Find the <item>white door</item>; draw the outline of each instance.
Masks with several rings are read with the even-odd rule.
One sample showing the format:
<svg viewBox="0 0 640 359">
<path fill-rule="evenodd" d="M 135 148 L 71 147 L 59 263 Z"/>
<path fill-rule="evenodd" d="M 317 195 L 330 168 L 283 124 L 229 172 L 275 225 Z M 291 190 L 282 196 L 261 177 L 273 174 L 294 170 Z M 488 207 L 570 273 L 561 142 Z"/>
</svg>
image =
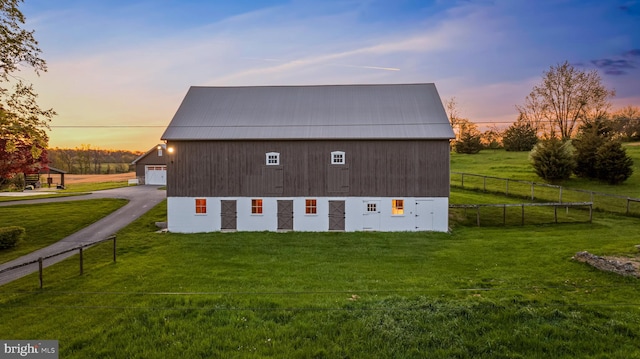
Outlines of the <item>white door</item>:
<svg viewBox="0 0 640 359">
<path fill-rule="evenodd" d="M 415 226 L 417 231 L 432 231 L 434 227 L 434 200 L 416 200 L 415 221 Z"/>
<path fill-rule="evenodd" d="M 380 229 L 380 201 L 363 201 L 363 230 L 368 231 L 376 231 Z"/>
<path fill-rule="evenodd" d="M 166 165 L 145 165 L 145 184 L 150 185 L 166 185 Z"/>
</svg>

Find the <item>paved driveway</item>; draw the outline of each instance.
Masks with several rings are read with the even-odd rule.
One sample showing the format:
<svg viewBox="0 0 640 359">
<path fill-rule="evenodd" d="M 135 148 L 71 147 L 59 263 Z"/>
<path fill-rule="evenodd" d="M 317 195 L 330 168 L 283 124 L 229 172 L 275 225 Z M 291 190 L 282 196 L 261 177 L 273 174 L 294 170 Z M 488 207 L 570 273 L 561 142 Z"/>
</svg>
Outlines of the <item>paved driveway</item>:
<svg viewBox="0 0 640 359">
<path fill-rule="evenodd" d="M 90 244 L 105 238 L 121 229 L 136 219 L 166 198 L 166 191 L 158 190 L 159 186 L 132 186 L 95 192 L 87 195 L 68 197 L 43 199 L 25 200 L 10 202 L 0 202 L 0 207 L 15 205 L 73 201 L 103 198 L 122 198 L 130 200 L 127 204 L 109 215 L 73 234 L 51 245 L 6 263 L 0 264 L 0 271 L 7 268 L 42 257 L 73 248 L 82 244 Z M 39 267 L 36 263 L 0 274 L 0 285 L 7 283 L 37 271 Z M 66 254 L 45 260 L 43 266 L 48 266 L 61 261 L 77 253 L 74 251 Z"/>
</svg>

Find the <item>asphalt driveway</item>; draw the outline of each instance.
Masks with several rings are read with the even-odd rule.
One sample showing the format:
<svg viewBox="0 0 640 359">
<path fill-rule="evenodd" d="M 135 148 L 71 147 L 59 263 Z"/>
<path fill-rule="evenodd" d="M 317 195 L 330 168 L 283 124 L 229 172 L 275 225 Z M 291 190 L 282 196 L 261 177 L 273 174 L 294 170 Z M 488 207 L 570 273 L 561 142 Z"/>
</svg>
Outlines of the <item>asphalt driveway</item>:
<svg viewBox="0 0 640 359">
<path fill-rule="evenodd" d="M 103 198 L 123 198 L 129 200 L 127 204 L 109 215 L 73 234 L 51 245 L 6 263 L 0 264 L 0 271 L 7 268 L 14 266 L 82 245 L 94 243 L 115 233 L 138 218 L 166 198 L 166 191 L 159 190 L 159 186 L 132 186 L 100 191 L 86 195 L 69 197 L 0 202 L 0 207 L 15 205 L 73 201 Z M 38 271 L 38 263 L 0 273 L 0 285 L 4 284 Z M 61 261 L 77 253 L 75 251 L 43 261 L 45 267 Z"/>
</svg>

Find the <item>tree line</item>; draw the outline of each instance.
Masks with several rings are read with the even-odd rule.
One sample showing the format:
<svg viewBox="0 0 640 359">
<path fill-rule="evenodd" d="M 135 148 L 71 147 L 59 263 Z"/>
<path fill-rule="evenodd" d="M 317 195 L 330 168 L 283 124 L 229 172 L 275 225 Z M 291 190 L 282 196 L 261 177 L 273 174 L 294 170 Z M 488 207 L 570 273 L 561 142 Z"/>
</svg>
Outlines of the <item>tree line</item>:
<svg viewBox="0 0 640 359">
<path fill-rule="evenodd" d="M 522 105 L 516 105 L 519 114 L 514 123 L 503 131 L 494 126 L 481 133 L 476 124 L 459 116 L 455 97 L 444 102 L 455 136 L 451 146 L 456 152 L 474 154 L 485 148 L 503 148 L 509 151 L 530 151 L 530 161 L 536 173 L 542 178 L 551 182 L 564 180 L 573 175 L 580 177 L 600 180 L 613 184 L 620 183 L 631 177 L 633 162 L 620 143 L 640 140 L 640 107 L 627 106 L 617 111 L 611 111 L 610 99 L 616 92 L 605 87 L 597 71 L 582 71 L 565 61 L 543 72 L 541 83 L 534 86 Z"/>
<path fill-rule="evenodd" d="M 109 150 L 97 148 L 93 148 L 89 145 L 84 144 L 79 147 L 72 148 L 55 148 L 47 150 L 48 162 L 49 166 L 59 169 L 72 174 L 100 174 L 125 173 L 131 171 L 130 164 L 143 153 L 138 151 L 116 150 Z"/>
</svg>

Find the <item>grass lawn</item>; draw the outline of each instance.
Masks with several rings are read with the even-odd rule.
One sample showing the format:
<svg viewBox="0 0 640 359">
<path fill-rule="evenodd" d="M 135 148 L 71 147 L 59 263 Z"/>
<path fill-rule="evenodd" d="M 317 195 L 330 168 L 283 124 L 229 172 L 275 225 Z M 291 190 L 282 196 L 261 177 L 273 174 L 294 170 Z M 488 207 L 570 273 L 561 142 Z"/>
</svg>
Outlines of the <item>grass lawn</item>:
<svg viewBox="0 0 640 359">
<path fill-rule="evenodd" d="M 50 203 L 35 205 L 18 205 L 6 207 L 0 207 L 0 227 L 19 225 L 26 229 L 26 238 L 14 248 L 0 251 L 0 264 L 9 261 L 54 243 L 93 223 L 128 203 L 123 199 L 97 199 L 80 201 Z"/>
<path fill-rule="evenodd" d="M 45 289 L 38 290 L 37 274 L 0 287 L 0 337 L 12 339 L 59 339 L 61 358 L 252 358 L 256 357 L 291 358 L 516 358 L 637 357 L 640 350 L 640 303 L 637 296 L 640 285 L 638 279 L 600 272 L 570 258 L 582 249 L 597 254 L 635 254 L 640 238 L 638 219 L 598 213 L 593 224 L 573 223 L 480 228 L 457 224 L 451 233 L 299 233 L 214 233 L 189 235 L 156 233 L 153 223 L 166 218 L 166 203 L 161 204 L 119 233 L 118 263 L 112 263 L 109 243 L 85 251 L 85 274 L 79 277 L 77 256 L 45 270 Z M 494 197 L 455 189 L 451 199 L 488 203 Z"/>
<path fill-rule="evenodd" d="M 502 150 L 484 150 L 474 155 L 451 153 L 451 172 L 461 172 L 513 179 L 544 183 L 544 181 L 536 175 L 528 160 L 529 152 L 509 152 Z M 634 143 L 624 145 L 628 155 L 634 160 L 634 171 L 631 177 L 623 183 L 618 185 L 611 185 L 598 181 L 579 178 L 573 176 L 560 184 L 564 187 L 586 189 L 593 191 L 634 197 L 640 199 L 640 145 Z M 452 174 L 452 178 L 457 175 Z"/>
</svg>

